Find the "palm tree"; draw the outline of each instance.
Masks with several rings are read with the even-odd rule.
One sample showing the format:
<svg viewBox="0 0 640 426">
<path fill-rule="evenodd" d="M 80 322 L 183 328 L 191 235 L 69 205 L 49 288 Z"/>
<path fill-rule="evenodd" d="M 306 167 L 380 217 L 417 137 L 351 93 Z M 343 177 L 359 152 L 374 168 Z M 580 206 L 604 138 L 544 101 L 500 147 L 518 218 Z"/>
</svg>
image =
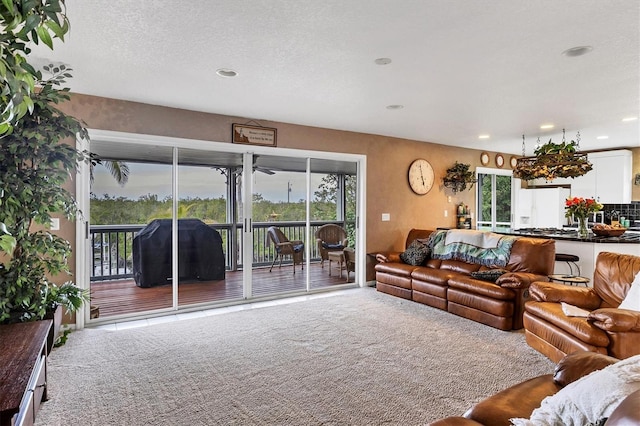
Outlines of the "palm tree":
<svg viewBox="0 0 640 426">
<path fill-rule="evenodd" d="M 105 160 L 101 159 L 94 153 L 90 153 L 90 159 L 91 163 L 90 172 L 90 179 L 92 184 L 94 180 L 93 168 L 97 165 L 101 165 L 105 167 L 116 181 L 119 185 L 124 186 L 128 181 L 130 171 L 128 166 L 126 162 L 115 160 Z"/>
</svg>

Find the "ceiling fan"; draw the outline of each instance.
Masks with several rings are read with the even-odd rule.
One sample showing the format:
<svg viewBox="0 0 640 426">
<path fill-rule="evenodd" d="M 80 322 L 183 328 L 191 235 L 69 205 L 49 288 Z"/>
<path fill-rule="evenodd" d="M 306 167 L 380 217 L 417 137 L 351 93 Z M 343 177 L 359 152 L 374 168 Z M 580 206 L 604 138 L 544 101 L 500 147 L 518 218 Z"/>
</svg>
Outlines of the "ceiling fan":
<svg viewBox="0 0 640 426">
<path fill-rule="evenodd" d="M 259 157 L 258 155 L 254 155 L 253 158 L 253 172 L 258 171 L 264 173 L 268 175 L 274 175 L 275 171 L 269 168 L 258 166 L 257 167 L 256 163 Z"/>
</svg>

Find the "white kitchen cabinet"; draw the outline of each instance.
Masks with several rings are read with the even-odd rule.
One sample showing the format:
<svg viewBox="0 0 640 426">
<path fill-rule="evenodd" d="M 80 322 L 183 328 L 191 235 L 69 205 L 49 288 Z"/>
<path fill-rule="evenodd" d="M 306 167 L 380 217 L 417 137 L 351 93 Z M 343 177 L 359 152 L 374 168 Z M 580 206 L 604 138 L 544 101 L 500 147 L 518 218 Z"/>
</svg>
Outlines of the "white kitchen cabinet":
<svg viewBox="0 0 640 426">
<path fill-rule="evenodd" d="M 536 179 L 529 182 L 530 187 L 554 185 L 571 185 L 571 197 L 595 198 L 600 202 L 606 204 L 627 204 L 631 203 L 632 183 L 632 154 L 630 150 L 611 150 L 613 151 L 594 152 L 588 154 L 589 161 L 593 164 L 593 169 L 585 175 L 574 178 L 557 178 L 552 181 L 546 181 L 542 179 Z"/>
<path fill-rule="evenodd" d="M 593 164 L 593 170 L 582 176 L 575 178 L 571 184 L 571 195 L 575 197 L 591 198 L 594 197 L 601 203 L 608 204 L 627 204 L 631 203 L 632 182 L 632 154 L 630 150 L 616 150 L 612 151 L 597 152 L 588 154 L 589 161 Z"/>
</svg>

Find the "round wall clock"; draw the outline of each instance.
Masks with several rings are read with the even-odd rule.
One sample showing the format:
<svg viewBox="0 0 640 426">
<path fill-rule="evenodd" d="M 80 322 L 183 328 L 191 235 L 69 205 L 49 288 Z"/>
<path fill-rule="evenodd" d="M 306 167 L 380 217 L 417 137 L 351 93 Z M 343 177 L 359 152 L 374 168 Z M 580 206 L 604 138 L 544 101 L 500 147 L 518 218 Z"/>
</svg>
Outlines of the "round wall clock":
<svg viewBox="0 0 640 426">
<path fill-rule="evenodd" d="M 512 156 L 510 159 L 510 164 L 512 169 L 515 169 L 517 165 L 517 158 L 516 156 Z"/>
<path fill-rule="evenodd" d="M 430 163 L 424 159 L 416 159 L 411 163 L 408 174 L 408 179 L 410 187 L 416 194 L 423 195 L 427 193 L 432 188 L 434 181 L 434 172 Z"/>
<path fill-rule="evenodd" d="M 501 154 L 497 154 L 495 158 L 495 163 L 497 167 L 502 168 L 504 165 L 504 158 Z"/>
<path fill-rule="evenodd" d="M 489 162 L 490 158 L 488 153 L 486 152 L 482 152 L 480 156 L 480 160 L 482 165 L 487 165 Z"/>
</svg>

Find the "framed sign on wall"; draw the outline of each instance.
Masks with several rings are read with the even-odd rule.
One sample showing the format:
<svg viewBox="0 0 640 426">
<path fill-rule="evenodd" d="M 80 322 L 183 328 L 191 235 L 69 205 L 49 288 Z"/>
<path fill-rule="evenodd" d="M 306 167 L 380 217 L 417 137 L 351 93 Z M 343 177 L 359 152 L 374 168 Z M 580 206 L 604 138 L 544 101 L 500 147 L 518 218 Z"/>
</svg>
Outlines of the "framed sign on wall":
<svg viewBox="0 0 640 426">
<path fill-rule="evenodd" d="M 232 123 L 232 142 L 234 143 L 254 145 L 271 146 L 275 147 L 277 142 L 277 129 L 258 126 L 254 126 Z"/>
</svg>

